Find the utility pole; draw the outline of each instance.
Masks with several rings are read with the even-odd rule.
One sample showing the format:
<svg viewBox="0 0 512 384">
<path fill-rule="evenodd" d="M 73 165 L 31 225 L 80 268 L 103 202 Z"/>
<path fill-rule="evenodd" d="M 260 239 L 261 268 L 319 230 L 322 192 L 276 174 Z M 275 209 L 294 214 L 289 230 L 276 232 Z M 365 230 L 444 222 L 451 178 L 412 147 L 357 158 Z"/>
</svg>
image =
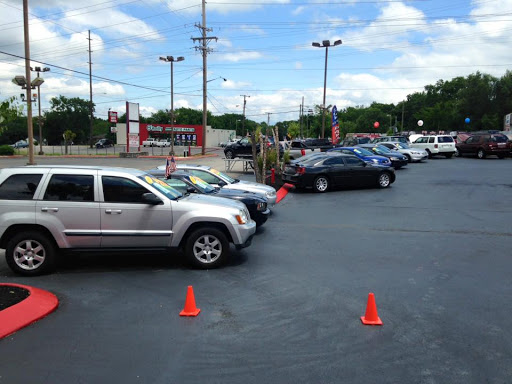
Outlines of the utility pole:
<svg viewBox="0 0 512 384">
<path fill-rule="evenodd" d="M 93 148 L 93 112 L 92 91 L 92 71 L 91 50 L 91 46 L 90 29 L 88 32 L 89 48 L 88 53 L 89 51 L 89 71 L 90 93 L 90 103 L 89 107 L 90 117 L 90 135 L 89 140 L 90 144 L 90 148 Z"/>
<path fill-rule="evenodd" d="M 25 72 L 26 84 L 27 114 L 28 146 L 29 144 L 28 151 L 29 159 L 27 165 L 35 165 L 34 156 L 34 148 L 33 144 L 34 140 L 33 135 L 32 106 L 31 83 L 30 60 L 30 49 L 29 30 L 28 7 L 28 0 L 23 0 L 23 8 L 24 30 L 24 38 L 25 60 Z"/>
<path fill-rule="evenodd" d="M 206 138 L 207 116 L 207 55 L 211 50 L 206 46 L 211 39 L 217 41 L 217 37 L 207 37 L 207 33 L 213 30 L 206 27 L 206 17 L 205 0 L 202 0 L 202 25 L 196 25 L 202 32 L 202 37 L 198 38 L 192 38 L 193 42 L 197 41 L 201 41 L 201 47 L 196 47 L 196 50 L 200 50 L 202 52 L 203 60 L 203 111 L 202 142 L 202 155 L 205 155 L 206 151 Z"/>
<path fill-rule="evenodd" d="M 405 103 L 403 103 L 402 106 L 402 112 L 401 127 L 401 132 L 403 132 L 404 115 L 404 109 Z"/>
<path fill-rule="evenodd" d="M 245 118 L 246 102 L 246 98 L 248 98 L 251 96 L 247 95 L 239 95 L 244 98 L 243 107 L 243 111 L 242 128 L 242 136 L 245 130 Z"/>
<path fill-rule="evenodd" d="M 302 102 L 300 106 L 300 137 L 302 140 L 303 136 L 303 124 L 304 106 L 304 97 L 302 97 Z"/>
</svg>

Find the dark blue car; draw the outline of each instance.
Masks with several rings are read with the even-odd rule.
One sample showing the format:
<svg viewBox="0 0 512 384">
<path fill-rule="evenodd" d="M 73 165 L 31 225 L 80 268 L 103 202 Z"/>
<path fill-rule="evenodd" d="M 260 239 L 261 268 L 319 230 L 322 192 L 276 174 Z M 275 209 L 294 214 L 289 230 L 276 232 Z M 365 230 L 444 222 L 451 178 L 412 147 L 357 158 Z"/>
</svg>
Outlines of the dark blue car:
<svg viewBox="0 0 512 384">
<path fill-rule="evenodd" d="M 408 160 L 406 156 L 397 151 L 393 151 L 386 147 L 377 143 L 375 144 L 360 144 L 359 147 L 367 150 L 373 152 L 373 154 L 387 157 L 391 161 L 391 165 L 396 169 L 398 169 L 408 164 Z"/>
<path fill-rule="evenodd" d="M 391 167 L 392 164 L 389 158 L 382 156 L 377 155 L 372 152 L 360 147 L 334 147 L 326 152 L 338 152 L 342 153 L 356 156 L 367 163 L 374 166 L 387 167 Z"/>
</svg>

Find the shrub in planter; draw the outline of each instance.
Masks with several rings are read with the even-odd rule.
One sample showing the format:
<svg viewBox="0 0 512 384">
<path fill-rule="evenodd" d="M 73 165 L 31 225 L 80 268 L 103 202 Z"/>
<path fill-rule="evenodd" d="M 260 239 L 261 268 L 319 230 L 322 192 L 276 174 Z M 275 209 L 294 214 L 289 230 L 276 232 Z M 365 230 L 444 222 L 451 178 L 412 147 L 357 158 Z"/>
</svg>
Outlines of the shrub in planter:
<svg viewBox="0 0 512 384">
<path fill-rule="evenodd" d="M 5 156 L 15 155 L 14 154 L 14 148 L 9 145 L 0 145 L 0 155 Z"/>
</svg>

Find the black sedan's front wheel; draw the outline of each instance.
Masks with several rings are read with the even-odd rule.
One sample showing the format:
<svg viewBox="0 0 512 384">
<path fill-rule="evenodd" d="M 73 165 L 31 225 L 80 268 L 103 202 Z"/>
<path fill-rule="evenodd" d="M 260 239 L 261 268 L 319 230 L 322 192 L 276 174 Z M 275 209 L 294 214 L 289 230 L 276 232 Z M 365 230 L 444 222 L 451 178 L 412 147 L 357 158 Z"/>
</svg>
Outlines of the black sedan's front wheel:
<svg viewBox="0 0 512 384">
<path fill-rule="evenodd" d="M 313 186 L 314 191 L 320 193 L 325 192 L 329 189 L 330 183 L 329 179 L 325 176 L 321 175 L 323 176 L 317 176 L 314 181 Z"/>
<path fill-rule="evenodd" d="M 380 174 L 378 180 L 378 184 L 380 188 L 388 188 L 391 183 L 391 178 L 389 174 L 390 173 L 384 172 Z"/>
</svg>

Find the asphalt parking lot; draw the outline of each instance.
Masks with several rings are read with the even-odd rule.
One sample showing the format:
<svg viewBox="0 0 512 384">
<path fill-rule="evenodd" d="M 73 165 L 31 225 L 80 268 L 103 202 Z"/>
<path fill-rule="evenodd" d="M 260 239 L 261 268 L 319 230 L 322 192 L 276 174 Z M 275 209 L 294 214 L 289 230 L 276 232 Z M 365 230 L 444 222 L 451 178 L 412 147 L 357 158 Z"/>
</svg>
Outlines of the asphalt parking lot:
<svg viewBox="0 0 512 384">
<path fill-rule="evenodd" d="M 38 322 L 0 341 L 0 383 L 272 383 L 510 383 L 512 375 L 512 332 L 510 327 L 512 288 L 510 276 L 512 239 L 510 199 L 512 195 L 512 159 L 437 158 L 397 171 L 397 181 L 388 189 L 342 190 L 319 194 L 301 191 L 290 192 L 259 231 L 249 248 L 233 252 L 230 264 L 219 270 L 200 271 L 187 269 L 177 258 L 152 255 L 83 256 L 63 261 L 55 274 L 27 279 L 14 275 L 0 258 L 0 282 L 26 284 L 51 291 L 61 300 L 58 310 Z M 148 169 L 164 162 L 158 159 L 57 159 L 69 163 L 104 163 Z M 374 292 L 383 327 L 361 325 L 369 292 Z M 193 318 L 180 318 L 189 284 L 193 286 L 196 302 L 202 313 Z M 22 164 L 23 160 L 1 160 L 0 167 Z M 215 162 L 221 171 L 220 159 L 201 159 L 202 163 Z"/>
</svg>

